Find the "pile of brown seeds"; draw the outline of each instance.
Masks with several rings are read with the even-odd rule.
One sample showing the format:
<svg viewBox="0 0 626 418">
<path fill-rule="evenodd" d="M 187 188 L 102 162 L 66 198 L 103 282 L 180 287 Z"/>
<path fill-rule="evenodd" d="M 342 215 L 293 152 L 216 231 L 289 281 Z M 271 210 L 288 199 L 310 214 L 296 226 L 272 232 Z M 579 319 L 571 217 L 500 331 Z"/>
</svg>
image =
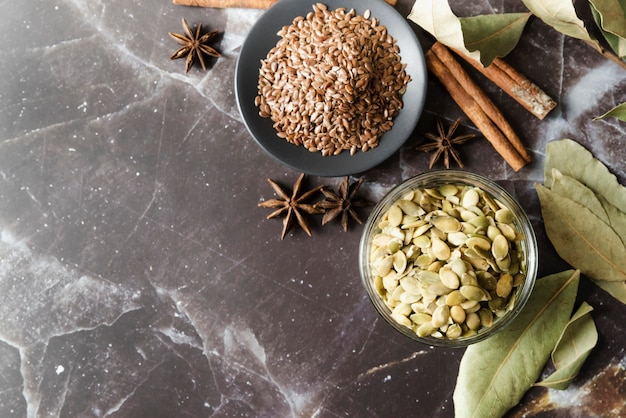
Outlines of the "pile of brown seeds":
<svg viewBox="0 0 626 418">
<path fill-rule="evenodd" d="M 348 11 L 343 7 L 330 12 L 325 5 L 317 3 L 306 17 L 296 17 L 291 25 L 283 27 L 278 33 L 281 38 L 261 63 L 258 85 L 258 95 L 255 100 L 261 117 L 270 117 L 279 136 L 296 145 L 301 145 L 312 152 L 321 152 L 323 156 L 336 155 L 347 149 L 352 155 L 358 150 L 366 151 L 377 146 L 382 135 L 391 129 L 394 118 L 403 106 L 402 97 L 410 80 L 401 61 L 400 52 L 395 40 L 376 19 L 356 14 L 353 9 Z"/>
</svg>

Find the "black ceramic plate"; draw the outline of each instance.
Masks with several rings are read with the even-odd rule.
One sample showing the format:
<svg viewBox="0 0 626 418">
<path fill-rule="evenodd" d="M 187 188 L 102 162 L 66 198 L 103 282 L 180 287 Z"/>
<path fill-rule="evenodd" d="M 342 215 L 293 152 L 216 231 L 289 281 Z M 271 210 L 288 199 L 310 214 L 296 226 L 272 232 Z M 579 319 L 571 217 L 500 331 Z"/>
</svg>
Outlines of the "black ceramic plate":
<svg viewBox="0 0 626 418">
<path fill-rule="evenodd" d="M 313 10 L 312 5 L 316 2 L 311 0 L 280 0 L 264 13 L 252 28 L 242 46 L 236 68 L 235 87 L 238 105 L 246 126 L 254 138 L 264 150 L 292 169 L 312 175 L 327 176 L 340 176 L 360 173 L 377 165 L 388 158 L 400 148 L 413 131 L 421 114 L 426 93 L 426 70 L 423 52 L 415 34 L 405 18 L 383 0 L 327 0 L 322 2 L 331 10 L 343 7 L 348 10 L 353 9 L 360 15 L 369 9 L 372 17 L 387 27 L 388 33 L 395 38 L 400 49 L 401 61 L 407 65 L 406 72 L 412 77 L 402 98 L 404 106 L 395 118 L 393 128 L 381 137 L 378 147 L 364 152 L 359 151 L 353 155 L 346 151 L 336 156 L 322 156 L 320 152 L 311 152 L 301 146 L 296 146 L 278 137 L 270 119 L 260 117 L 254 100 L 258 93 L 257 87 L 260 62 L 276 44 L 280 38 L 276 34 L 283 26 L 290 25 L 295 17 L 304 16 Z"/>
</svg>

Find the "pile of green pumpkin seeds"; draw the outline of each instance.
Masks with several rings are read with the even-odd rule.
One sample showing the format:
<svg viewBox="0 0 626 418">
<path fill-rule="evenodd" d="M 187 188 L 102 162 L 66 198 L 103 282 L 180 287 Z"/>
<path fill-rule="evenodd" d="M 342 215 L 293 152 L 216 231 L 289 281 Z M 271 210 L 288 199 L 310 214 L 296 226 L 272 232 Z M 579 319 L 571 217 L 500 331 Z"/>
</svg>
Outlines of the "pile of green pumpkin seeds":
<svg viewBox="0 0 626 418">
<path fill-rule="evenodd" d="M 392 318 L 398 323 L 411 329 L 420 337 L 430 336 L 452 339 L 470 337 L 485 327 L 491 327 L 496 320 L 510 310 L 515 302 L 515 290 L 525 282 L 525 261 L 521 243 L 524 238 L 515 225 L 515 217 L 511 210 L 479 187 L 449 184 L 434 188 L 416 189 L 408 192 L 393 204 L 380 218 L 377 231 L 372 238 L 370 250 L 370 264 L 375 289 L 391 311 Z"/>
</svg>

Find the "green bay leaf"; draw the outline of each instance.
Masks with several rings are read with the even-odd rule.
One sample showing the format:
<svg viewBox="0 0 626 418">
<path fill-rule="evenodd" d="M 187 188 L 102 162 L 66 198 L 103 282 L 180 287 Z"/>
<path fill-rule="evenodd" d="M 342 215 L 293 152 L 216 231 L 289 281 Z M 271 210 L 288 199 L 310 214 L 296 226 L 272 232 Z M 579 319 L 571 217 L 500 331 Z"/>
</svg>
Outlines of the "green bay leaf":
<svg viewBox="0 0 626 418">
<path fill-rule="evenodd" d="M 471 51 L 480 51 L 480 61 L 485 67 L 490 65 L 496 57 L 503 57 L 510 53 L 518 43 L 527 22 L 532 13 L 505 13 L 501 14 L 480 15 L 469 17 L 464 17 L 459 19 L 462 27 L 465 47 Z"/>
<path fill-rule="evenodd" d="M 609 218 L 601 201 L 593 191 L 582 183 L 571 177 L 563 174 L 558 169 L 552 169 L 552 175 L 553 181 L 551 189 L 553 192 L 570 199 L 584 206 L 592 212 L 605 223 L 609 224 Z"/>
<path fill-rule="evenodd" d="M 598 42 L 587 30 L 584 23 L 577 15 L 572 0 L 521 0 L 531 12 L 545 23 L 561 33 L 568 36 L 583 40 L 591 44 L 597 49 L 601 49 Z"/>
<path fill-rule="evenodd" d="M 548 236 L 560 257 L 587 276 L 598 280 L 617 281 L 626 281 L 626 250 L 620 238 L 611 227 L 603 222 L 588 209 L 574 201 L 562 196 L 539 184 L 535 184 L 541 206 L 545 229 Z"/>
<path fill-rule="evenodd" d="M 598 335 L 596 327 L 591 314 L 593 308 L 584 301 L 566 326 L 557 343 L 551 355 L 555 370 L 550 376 L 535 385 L 563 390 L 567 388 L 577 375 L 585 361 L 597 343 L 598 339 Z"/>
<path fill-rule="evenodd" d="M 615 34 L 609 31 L 604 29 L 603 24 L 603 17 L 594 4 L 590 1 L 590 6 L 594 20 L 601 32 L 607 42 L 616 55 L 622 59 L 626 59 L 626 38 Z"/>
<path fill-rule="evenodd" d="M 626 1 L 622 0 L 589 0 L 589 2 L 600 17 L 601 29 L 623 38 L 626 38 Z"/>
<path fill-rule="evenodd" d="M 621 103 L 602 115 L 595 118 L 594 119 L 594 120 L 605 119 L 609 117 L 613 117 L 619 119 L 623 121 L 626 121 L 626 101 L 625 103 Z"/>
<path fill-rule="evenodd" d="M 545 186 L 551 188 L 553 183 L 552 172 L 553 168 L 583 183 L 597 194 L 602 196 L 621 211 L 626 213 L 626 188 L 619 183 L 615 175 L 609 172 L 606 166 L 598 160 L 587 150 L 575 141 L 568 139 L 563 139 L 549 142 L 546 147 L 546 156 L 544 168 Z"/>
<path fill-rule="evenodd" d="M 531 13 L 515 13 L 489 14 L 458 18 L 450 8 L 448 1 L 436 0 L 416 0 L 407 18 L 415 23 L 431 34 L 441 43 L 479 62 L 484 66 L 489 66 L 496 57 L 504 57 L 517 45 Z"/>
<path fill-rule="evenodd" d="M 507 327 L 488 339 L 468 347 L 462 358 L 453 397 L 456 417 L 501 417 L 511 408 L 517 404 L 526 392 L 538 379 L 563 329 L 569 320 L 577 293 L 579 278 L 579 271 L 569 270 L 539 279 L 527 304 L 517 317 Z"/>
<path fill-rule="evenodd" d="M 602 205 L 604 210 L 608 217 L 608 223 L 617 234 L 622 239 L 622 243 L 626 246 L 626 214 L 618 209 L 613 205 L 606 200 L 603 196 L 599 196 L 598 198 Z"/>
</svg>

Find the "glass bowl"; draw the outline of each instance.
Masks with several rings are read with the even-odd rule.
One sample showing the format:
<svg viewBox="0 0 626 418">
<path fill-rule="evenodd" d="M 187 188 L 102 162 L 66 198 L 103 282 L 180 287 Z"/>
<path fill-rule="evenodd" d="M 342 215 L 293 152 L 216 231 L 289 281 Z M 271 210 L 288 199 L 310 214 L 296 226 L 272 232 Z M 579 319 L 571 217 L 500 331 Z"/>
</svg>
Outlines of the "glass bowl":
<svg viewBox="0 0 626 418">
<path fill-rule="evenodd" d="M 527 302 L 535 283 L 538 264 L 538 248 L 533 228 L 525 212 L 511 195 L 495 182 L 474 173 L 456 170 L 442 170 L 424 173 L 406 180 L 389 191 L 374 208 L 365 225 L 359 248 L 359 263 L 362 282 L 372 303 L 380 315 L 399 332 L 415 341 L 434 346 L 463 347 L 483 340 L 501 330 L 517 316 Z"/>
</svg>

